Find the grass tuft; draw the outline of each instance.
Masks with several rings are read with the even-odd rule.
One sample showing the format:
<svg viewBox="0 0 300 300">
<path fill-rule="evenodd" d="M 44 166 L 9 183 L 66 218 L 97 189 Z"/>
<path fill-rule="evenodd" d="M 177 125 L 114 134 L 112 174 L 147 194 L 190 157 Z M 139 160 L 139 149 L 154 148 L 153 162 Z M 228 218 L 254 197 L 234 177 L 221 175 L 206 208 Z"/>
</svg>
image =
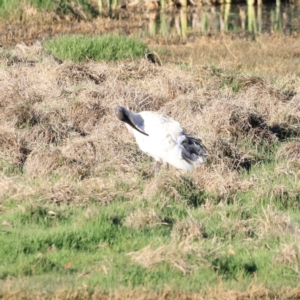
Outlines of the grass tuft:
<svg viewBox="0 0 300 300">
<path fill-rule="evenodd" d="M 144 56 L 147 48 L 145 44 L 141 41 L 133 39 L 128 37 L 122 36 L 107 35 L 91 37 L 83 35 L 76 35 L 72 36 L 62 36 L 46 42 L 44 47 L 55 56 L 63 60 L 71 60 L 77 62 L 92 60 L 98 61 L 102 60 L 111 61 L 140 58 Z"/>
</svg>

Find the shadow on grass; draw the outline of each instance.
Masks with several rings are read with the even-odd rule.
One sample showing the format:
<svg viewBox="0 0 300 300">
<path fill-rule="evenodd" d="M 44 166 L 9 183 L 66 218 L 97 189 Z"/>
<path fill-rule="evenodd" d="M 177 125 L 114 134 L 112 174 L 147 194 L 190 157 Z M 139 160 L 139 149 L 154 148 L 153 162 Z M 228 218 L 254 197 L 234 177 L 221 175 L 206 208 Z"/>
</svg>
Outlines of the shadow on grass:
<svg viewBox="0 0 300 300">
<path fill-rule="evenodd" d="M 241 259 L 233 255 L 227 255 L 214 259 L 212 262 L 212 266 L 215 271 L 225 279 L 230 280 L 228 279 L 233 279 L 237 280 L 237 279 L 241 273 L 244 276 L 254 275 L 253 274 L 258 271 L 258 267 L 254 261 L 249 261 L 244 263 Z"/>
</svg>

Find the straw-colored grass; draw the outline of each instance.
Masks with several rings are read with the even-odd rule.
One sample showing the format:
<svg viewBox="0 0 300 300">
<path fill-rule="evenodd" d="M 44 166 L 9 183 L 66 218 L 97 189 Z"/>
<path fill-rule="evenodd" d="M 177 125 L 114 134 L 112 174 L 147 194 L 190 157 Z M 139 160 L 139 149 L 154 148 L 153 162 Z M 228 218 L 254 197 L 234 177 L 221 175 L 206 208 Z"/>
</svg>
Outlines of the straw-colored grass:
<svg viewBox="0 0 300 300">
<path fill-rule="evenodd" d="M 5 48 L 0 55 L 0 253 L 0 299 L 76 299 L 80 298 L 143 299 L 295 299 L 299 296 L 299 212 L 300 186 L 299 157 L 300 83 L 294 68 L 300 58 L 294 57 L 294 65 L 288 64 L 279 73 L 277 65 L 270 71 L 269 54 L 284 53 L 288 43 L 294 45 L 296 40 L 276 37 L 277 49 L 267 40 L 263 46 L 258 42 L 225 40 L 236 60 L 230 60 L 215 43 L 202 45 L 203 49 L 210 48 L 199 56 L 197 42 L 188 54 L 195 59 L 192 65 L 175 64 L 162 57 L 162 67 L 145 59 L 116 63 L 59 61 L 46 52 L 39 43 L 29 46 L 19 44 L 7 54 Z M 178 120 L 187 132 L 201 138 L 208 149 L 209 156 L 206 163 L 192 173 L 185 173 L 174 168 L 163 169 L 155 177 L 153 160 L 139 150 L 134 139 L 113 113 L 116 105 L 123 105 L 134 111 L 153 110 L 165 113 Z M 248 47 L 256 50 L 257 59 L 265 62 L 251 69 L 243 51 Z M 174 53 L 177 60 L 182 47 L 164 46 Z M 284 65 L 284 58 L 277 63 Z"/>
</svg>

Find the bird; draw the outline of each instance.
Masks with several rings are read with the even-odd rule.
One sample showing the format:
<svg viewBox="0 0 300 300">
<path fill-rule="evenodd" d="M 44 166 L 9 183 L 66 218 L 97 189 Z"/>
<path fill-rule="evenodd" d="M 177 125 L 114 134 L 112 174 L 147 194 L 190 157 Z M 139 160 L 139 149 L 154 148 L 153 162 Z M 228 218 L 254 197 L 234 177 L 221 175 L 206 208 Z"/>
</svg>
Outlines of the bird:
<svg viewBox="0 0 300 300">
<path fill-rule="evenodd" d="M 201 139 L 190 135 L 187 135 L 181 127 L 179 123 L 167 115 L 152 111 L 144 111 L 137 113 L 133 113 L 121 105 L 115 108 L 115 113 L 118 119 L 123 122 L 129 131 L 134 136 L 139 147 L 143 152 L 152 157 L 156 161 L 155 168 L 155 174 L 159 171 L 160 165 L 163 164 L 168 168 L 169 164 L 178 169 L 192 172 L 196 166 L 197 167 L 204 163 L 208 155 L 207 150 Z"/>
</svg>

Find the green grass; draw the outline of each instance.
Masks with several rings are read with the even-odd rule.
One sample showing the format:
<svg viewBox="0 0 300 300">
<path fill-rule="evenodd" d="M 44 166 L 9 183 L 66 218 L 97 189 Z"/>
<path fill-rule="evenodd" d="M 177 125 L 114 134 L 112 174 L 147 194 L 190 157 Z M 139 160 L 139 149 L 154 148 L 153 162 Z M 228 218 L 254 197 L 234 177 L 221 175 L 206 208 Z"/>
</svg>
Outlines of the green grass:
<svg viewBox="0 0 300 300">
<path fill-rule="evenodd" d="M 255 185 L 249 190 L 236 192 L 228 201 L 206 192 L 200 192 L 188 176 L 183 175 L 179 185 L 175 179 L 172 186 L 179 192 L 180 198 L 168 198 L 167 203 L 164 194 L 145 199 L 137 195 L 133 198 L 117 197 L 108 206 L 101 206 L 91 198 L 88 204 L 65 204 L 57 205 L 41 199 L 38 194 L 29 198 L 25 197 L 21 203 L 2 197 L 2 212 L 0 216 L 0 224 L 7 223 L 11 226 L 0 226 L 0 288 L 8 279 L 13 280 L 15 288 L 26 285 L 28 290 L 52 293 L 61 288 L 75 289 L 81 286 L 88 286 L 91 291 L 98 288 L 106 292 L 123 288 L 135 289 L 146 288 L 155 291 L 162 291 L 166 285 L 173 291 L 182 291 L 197 292 L 202 288 L 218 286 L 220 280 L 226 289 L 246 290 L 253 280 L 272 290 L 280 290 L 286 286 L 295 287 L 299 284 L 293 279 L 300 264 L 299 258 L 283 254 L 284 245 L 297 245 L 298 238 L 292 230 L 300 226 L 300 219 L 298 214 L 300 199 L 297 190 L 298 179 L 288 174 L 277 176 L 276 171 L 279 166 L 287 167 L 288 161 L 275 159 L 277 151 L 285 142 L 279 142 L 270 147 L 262 145 L 256 149 L 263 159 L 248 170 L 240 170 L 240 177 L 245 180 L 255 179 Z M 185 241 L 183 236 L 175 243 L 172 233 L 178 223 L 199 220 L 205 229 L 204 235 L 188 242 L 190 249 L 182 250 L 180 243 Z M 152 208 L 164 222 L 153 226 L 147 225 L 135 228 L 126 225 L 126 218 L 139 209 L 145 211 Z M 0 170 L 10 178 L 20 178 L 24 176 L 18 168 L 2 162 Z M 166 251 L 159 256 L 161 261 L 148 267 L 142 264 L 160 247 L 165 247 Z M 116 180 L 115 189 L 127 192 L 131 186 L 121 180 Z M 46 179 L 33 179 L 27 181 L 23 179 L 23 184 L 36 188 Z M 274 192 L 279 185 L 292 192 L 287 197 Z M 140 178 L 138 190 L 142 193 L 147 182 Z M 212 211 L 206 209 L 207 199 L 212 199 L 214 207 Z M 51 176 L 47 178 L 49 185 L 58 182 L 58 178 Z M 285 223 L 288 216 L 291 220 L 291 226 Z M 146 252 L 141 251 L 149 246 Z M 114 176 L 113 171 L 108 176 Z"/>
<path fill-rule="evenodd" d="M 146 199 L 116 200 L 107 206 L 100 206 L 96 203 L 91 203 L 87 206 L 65 205 L 57 206 L 48 202 L 25 198 L 21 205 L 8 199 L 2 203 L 6 208 L 0 217 L 0 224 L 6 221 L 13 226 L 1 226 L 0 243 L 0 277 L 2 285 L 7 278 L 16 278 L 16 285 L 26 282 L 34 289 L 53 292 L 59 287 L 69 288 L 84 285 L 92 289 L 100 286 L 103 291 L 125 287 L 131 289 L 145 287 L 158 291 L 167 285 L 174 291 L 185 290 L 196 292 L 202 287 L 215 286 L 221 279 L 225 287 L 243 290 L 251 283 L 254 277 L 266 287 L 278 290 L 286 285 L 297 286 L 297 282 L 289 279 L 295 275 L 291 267 L 279 261 L 274 264 L 282 245 L 291 243 L 294 238 L 293 234 L 277 232 L 275 222 L 264 226 L 272 226 L 266 231 L 261 224 L 280 221 L 273 218 L 283 213 L 291 216 L 296 227 L 300 225 L 295 208 L 299 198 L 291 198 L 292 205 L 283 206 L 279 198 L 269 196 L 269 191 L 275 184 L 287 184 L 292 190 L 297 183 L 286 177 L 274 178 L 274 161 L 256 166 L 243 175 L 245 179 L 255 177 L 262 182 L 262 196 L 259 200 L 253 190 L 237 193 L 235 201 L 224 205 L 216 205 L 212 213 L 208 214 L 202 200 L 203 195 L 194 195 L 191 191 L 195 190 L 186 180 L 183 186 L 176 187 L 181 195 L 181 200 L 169 199 L 168 204 L 162 207 L 160 198 Z M 206 236 L 189 243 L 193 246 L 191 250 L 181 252 L 179 247 L 177 255 L 169 257 L 167 253 L 162 261 L 148 268 L 132 259 L 130 253 L 140 250 L 150 245 L 151 252 L 163 245 L 173 253 L 171 247 L 178 247 L 172 242 L 171 233 L 176 223 L 185 221 L 190 219 L 201 220 L 206 232 Z M 125 226 L 125 218 L 137 209 L 146 209 L 153 208 L 167 223 L 150 227 L 132 228 Z M 181 268 L 175 267 L 177 258 Z M 123 187 L 122 183 L 118 182 L 116 186 Z M 206 193 L 205 198 L 214 197 Z M 13 171 L 9 176 L 16 176 Z M 292 262 L 299 266 L 299 261 Z"/>
<path fill-rule="evenodd" d="M 52 40 L 50 40 L 45 43 L 45 47 L 54 55 L 63 60 L 70 60 L 78 62 L 82 61 L 93 60 L 98 61 L 102 60 L 111 61 L 139 58 L 144 56 L 147 49 L 146 45 L 141 41 L 129 38 L 130 37 L 109 35 L 97 36 L 74 35 L 72 36 L 61 36 Z"/>
</svg>

